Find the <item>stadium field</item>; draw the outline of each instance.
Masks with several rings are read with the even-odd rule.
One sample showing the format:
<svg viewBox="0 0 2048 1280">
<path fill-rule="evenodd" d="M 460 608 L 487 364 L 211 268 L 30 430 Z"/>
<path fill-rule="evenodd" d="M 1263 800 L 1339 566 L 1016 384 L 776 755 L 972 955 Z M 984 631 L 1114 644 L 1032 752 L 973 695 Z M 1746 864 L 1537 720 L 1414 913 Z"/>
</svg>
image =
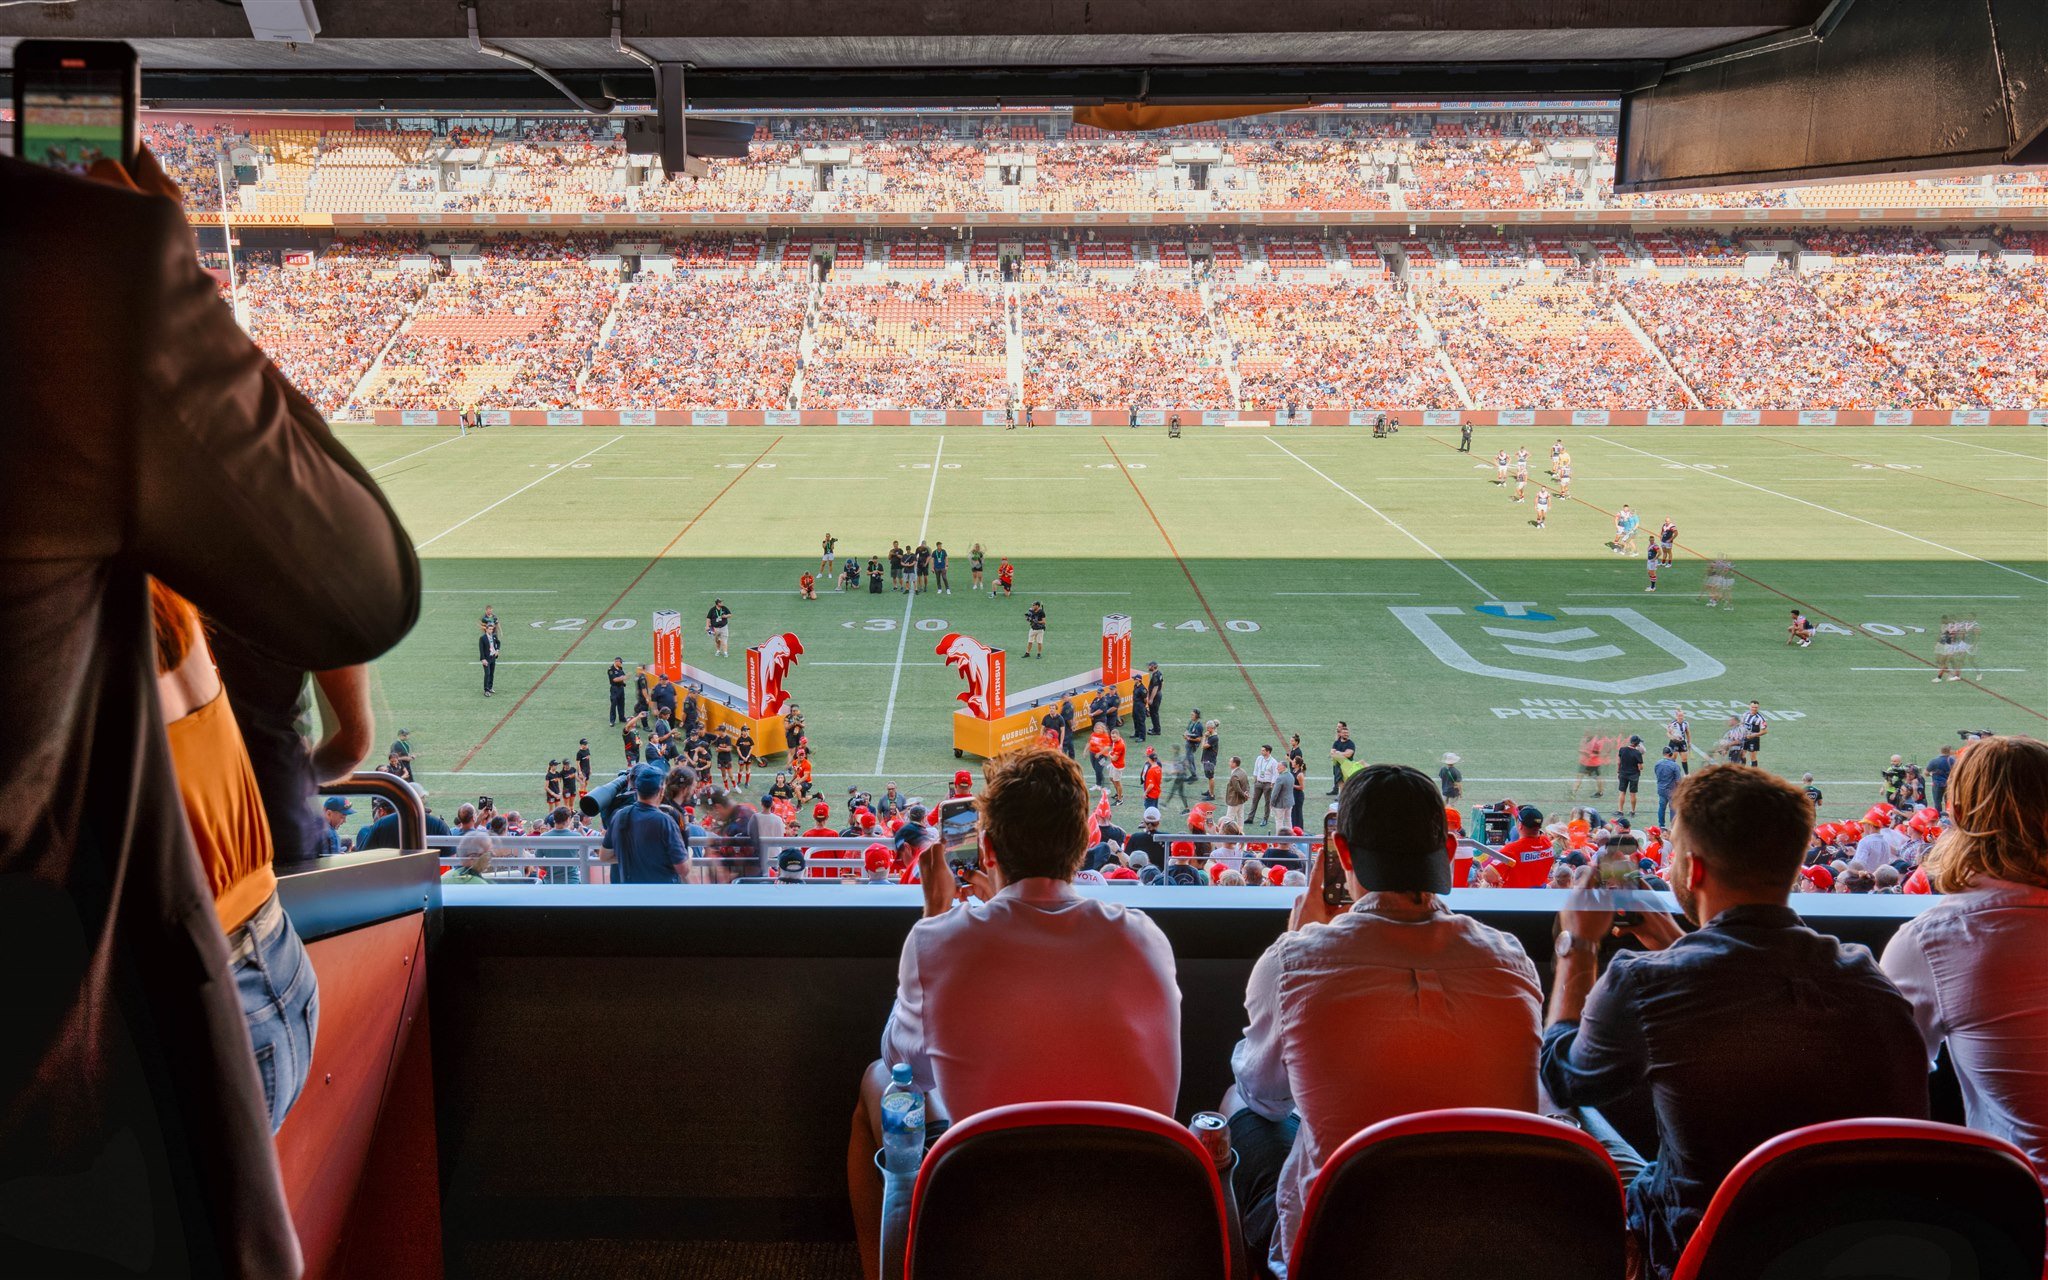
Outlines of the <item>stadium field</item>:
<svg viewBox="0 0 2048 1280">
<path fill-rule="evenodd" d="M 1446 750 L 1461 754 L 1471 801 L 1507 794 L 1550 807 L 1564 800 L 1582 734 L 1639 732 L 1655 754 L 1669 706 L 1687 706 L 1703 746 L 1752 697 L 1774 721 L 1761 762 L 1821 781 L 1832 818 L 1866 803 L 1891 752 L 1922 760 L 1964 728 L 2043 733 L 2048 714 L 2048 433 L 2039 428 L 1568 428 L 1574 489 L 1536 530 L 1531 506 L 1556 429 L 1480 427 L 1470 456 L 1456 452 L 1457 429 L 1411 426 L 1389 440 L 1349 429 L 1192 428 L 1176 441 L 1159 429 L 493 428 L 461 437 L 437 428 L 343 427 L 339 434 L 386 489 L 421 549 L 427 594 L 420 626 L 374 669 L 380 733 L 410 729 L 422 782 L 445 808 L 480 792 L 529 811 L 539 806 L 542 767 L 586 737 L 607 774 L 622 761 L 617 732 L 606 727 L 605 664 L 649 660 L 652 611 L 682 611 L 686 661 L 743 682 L 745 646 L 793 630 L 806 651 L 787 686 L 806 712 L 823 794 L 895 780 L 910 794 L 936 795 L 953 766 L 950 717 L 962 682 L 933 655 L 939 636 L 957 629 L 1010 652 L 1012 691 L 1095 667 L 1102 614 L 1134 618 L 1134 664 L 1158 660 L 1168 677 L 1163 730 L 1174 743 L 1191 705 L 1221 722 L 1225 758 L 1300 733 L 1316 778 L 1338 718 L 1349 721 L 1364 757 L 1434 766 Z M 862 559 L 926 537 L 954 553 L 954 595 L 797 594 L 827 532 Z M 1612 513 L 1625 502 L 1641 515 L 1646 539 L 1667 515 L 1678 523 L 1680 552 L 1649 595 L 1642 557 L 1611 553 Z M 1981 640 L 1967 681 L 1933 682 L 1935 632 L 1949 613 L 1978 618 Z M 1017 565 L 1015 599 L 970 593 L 965 553 L 974 542 Z M 499 611 L 504 639 L 495 698 L 481 697 L 475 625 L 486 602 Z M 1531 503 L 1493 485 L 1493 451 L 1526 445 L 1532 453 Z M 1729 557 L 1738 573 L 1733 610 L 1705 608 L 1698 591 L 1712 557 Z M 714 660 L 700 619 L 715 596 L 733 607 L 732 657 Z M 1051 614 L 1046 659 L 1023 661 L 1024 609 L 1039 598 Z M 1788 648 L 1784 628 L 1795 605 L 1822 627 L 1810 649 Z"/>
</svg>

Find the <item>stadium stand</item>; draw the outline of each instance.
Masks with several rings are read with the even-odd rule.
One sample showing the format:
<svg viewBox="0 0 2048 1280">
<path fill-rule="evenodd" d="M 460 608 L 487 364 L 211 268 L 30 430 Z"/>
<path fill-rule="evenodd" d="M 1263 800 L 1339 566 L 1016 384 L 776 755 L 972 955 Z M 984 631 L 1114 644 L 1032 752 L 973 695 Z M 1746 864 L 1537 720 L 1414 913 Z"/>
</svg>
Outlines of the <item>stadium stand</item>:
<svg viewBox="0 0 2048 1280">
<path fill-rule="evenodd" d="M 1420 298 L 1476 406 L 1484 408 L 1527 408 L 1563 404 L 1595 408 L 1684 407 L 1688 401 L 1681 389 L 1618 316 L 1612 285 L 1566 276 L 1548 280 L 1512 279 L 1496 283 L 1443 280 Z"/>
<path fill-rule="evenodd" d="M 644 277 L 627 288 L 609 334 L 599 343 L 582 389 L 581 402 L 593 408 L 640 409 L 688 408 L 781 409 L 789 407 L 807 298 L 806 286 L 774 275 L 753 277 L 695 274 Z"/>
<path fill-rule="evenodd" d="M 1217 290 L 1216 321 L 1232 350 L 1243 405 L 1269 408 L 1288 404 L 1312 408 L 1387 405 L 1457 406 L 1458 401 L 1445 370 L 1426 346 L 1399 285 L 1388 278 L 1326 284 L 1292 283 L 1226 285 Z"/>
<path fill-rule="evenodd" d="M 947 405 L 994 409 L 1010 402 L 1003 328 L 1004 301 L 995 291 L 957 282 L 846 284 L 834 280 L 819 291 L 812 350 L 805 362 L 801 403 L 807 407 L 940 407 L 939 394 Z"/>
<path fill-rule="evenodd" d="M 1020 320 L 1025 347 L 1023 397 L 1025 403 L 1063 408 L 1132 405 L 1171 408 L 1220 408 L 1232 403 L 1230 387 L 1201 292 L 1185 284 L 1149 281 L 1141 276 L 1126 283 L 1041 284 L 1024 291 Z"/>
</svg>

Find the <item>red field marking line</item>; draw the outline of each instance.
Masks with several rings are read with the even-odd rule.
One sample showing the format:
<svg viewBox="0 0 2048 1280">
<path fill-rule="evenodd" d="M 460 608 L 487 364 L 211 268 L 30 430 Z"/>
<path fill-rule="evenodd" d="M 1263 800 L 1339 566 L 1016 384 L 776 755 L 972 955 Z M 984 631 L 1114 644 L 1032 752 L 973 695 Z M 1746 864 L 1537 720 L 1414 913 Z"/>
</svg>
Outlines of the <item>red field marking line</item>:
<svg viewBox="0 0 2048 1280">
<path fill-rule="evenodd" d="M 640 571 L 615 598 L 515 702 L 503 717 L 464 755 L 450 772 L 460 773 L 547 681 L 601 625 L 625 599 L 701 519 L 714 506 L 758 465 L 785 438 L 779 434 L 745 469 L 739 471 L 728 484 L 718 491 Z"/>
<path fill-rule="evenodd" d="M 1936 669 L 1936 664 L 1886 638 L 1865 631 L 1740 569 L 1735 569 L 1737 576 L 1764 590 L 1798 606 L 1807 612 L 1832 622 L 1855 635 L 1873 641 L 1930 670 Z M 1961 681 L 1998 700 L 2045 721 L 2048 715 L 1964 676 Z M 1536 486 L 1567 500 L 1599 512 L 1611 520 L 1615 513 L 1573 495 L 1569 495 L 1539 481 Z M 1675 547 L 1700 560 L 1710 561 L 1711 557 L 1680 542 L 1674 542 Z M 1424 437 L 1454 452 L 1460 452 L 1455 446 L 1433 435 Z"/>
<path fill-rule="evenodd" d="M 1276 736 L 1284 736 L 1274 716 L 1229 638 L 1227 632 L 1196 581 L 1195 577 L 1134 477 L 1106 436 L 1101 437 L 1103 443 L 1143 506 L 1182 572 L 1215 632 Z"/>
<path fill-rule="evenodd" d="M 1909 478 L 1916 478 L 1981 495 L 2027 505 L 2041 509 L 2048 509 L 2048 505 L 2021 497 L 1982 489 L 1922 473 L 1903 471 L 1892 473 Z M 1778 444 L 1883 470 L 1890 470 L 1882 464 L 1871 463 L 1867 459 L 1857 458 L 1820 449 L 1773 437 L 1759 437 Z"/>
</svg>

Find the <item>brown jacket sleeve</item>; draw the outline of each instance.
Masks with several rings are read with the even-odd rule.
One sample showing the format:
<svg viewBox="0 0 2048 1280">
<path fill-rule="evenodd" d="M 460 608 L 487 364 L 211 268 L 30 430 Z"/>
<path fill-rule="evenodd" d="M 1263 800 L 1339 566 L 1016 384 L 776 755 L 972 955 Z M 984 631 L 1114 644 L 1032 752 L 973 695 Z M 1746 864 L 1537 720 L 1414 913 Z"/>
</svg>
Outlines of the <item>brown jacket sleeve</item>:
<svg viewBox="0 0 2048 1280">
<path fill-rule="evenodd" d="M 199 267 L 183 217 L 169 200 L 155 200 L 159 254 L 135 292 L 149 336 L 142 401 L 149 418 L 136 425 L 129 551 L 218 622 L 286 661 L 318 670 L 367 661 L 391 648 L 415 624 L 420 601 L 418 560 L 405 530 L 369 474 L 336 441 L 318 413 L 246 336 L 220 301 L 216 282 Z"/>
</svg>

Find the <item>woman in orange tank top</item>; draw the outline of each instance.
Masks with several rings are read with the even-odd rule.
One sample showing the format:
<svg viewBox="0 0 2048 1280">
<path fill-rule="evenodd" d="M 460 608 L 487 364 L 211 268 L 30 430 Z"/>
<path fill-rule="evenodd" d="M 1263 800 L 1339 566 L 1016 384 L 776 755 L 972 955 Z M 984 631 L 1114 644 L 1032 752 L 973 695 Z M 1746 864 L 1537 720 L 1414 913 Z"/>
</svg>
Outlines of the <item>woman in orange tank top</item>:
<svg viewBox="0 0 2048 1280">
<path fill-rule="evenodd" d="M 191 604 L 153 580 L 151 598 L 157 652 L 158 690 L 182 800 L 193 841 L 214 896 L 217 915 L 228 942 L 232 967 L 274 1132 L 302 1090 L 309 1068 L 319 1012 L 317 980 L 303 945 L 278 901 L 270 832 L 245 745 L 212 659 L 198 613 Z"/>
</svg>

